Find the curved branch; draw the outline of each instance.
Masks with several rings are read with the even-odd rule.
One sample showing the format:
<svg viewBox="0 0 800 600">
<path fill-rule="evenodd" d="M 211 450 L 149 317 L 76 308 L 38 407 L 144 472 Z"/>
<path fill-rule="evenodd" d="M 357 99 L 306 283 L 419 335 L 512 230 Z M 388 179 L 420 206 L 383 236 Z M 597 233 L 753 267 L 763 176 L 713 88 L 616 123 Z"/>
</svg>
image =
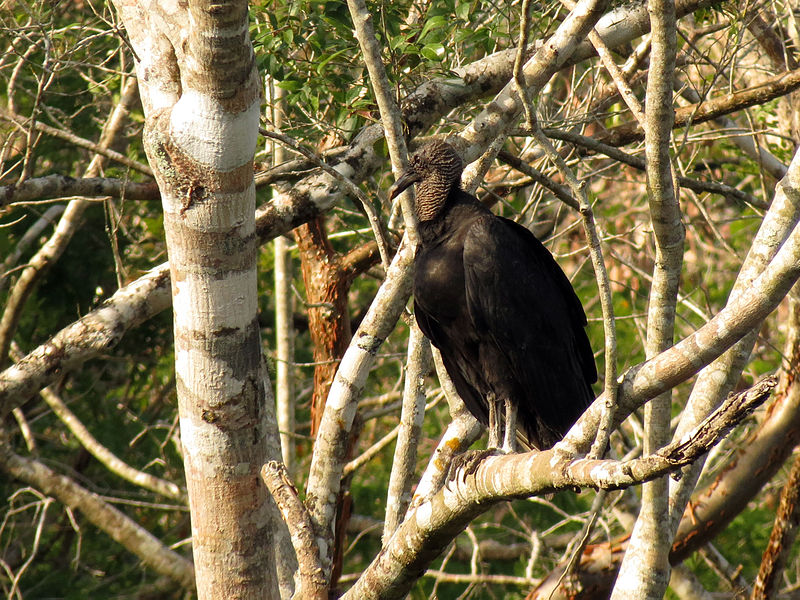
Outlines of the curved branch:
<svg viewBox="0 0 800 600">
<path fill-rule="evenodd" d="M 556 449 L 540 452 L 489 457 L 478 465 L 474 472 L 450 481 L 428 501 L 415 509 L 398 529 L 388 544 L 343 598 L 350 600 L 384 600 L 402 598 L 428 565 L 471 520 L 498 502 L 579 486 L 620 489 L 665 475 L 691 463 L 717 443 L 732 427 L 766 400 L 776 383 L 774 378 L 768 377 L 746 391 L 729 398 L 726 403 L 683 440 L 668 445 L 652 455 L 628 461 L 578 459 L 570 460 Z"/>
<path fill-rule="evenodd" d="M 187 559 L 166 547 L 163 543 L 126 515 L 104 501 L 98 496 L 82 487 L 68 477 L 57 473 L 39 461 L 15 454 L 4 446 L 0 451 L 0 469 L 12 477 L 18 479 L 55 498 L 70 508 L 79 510 L 94 525 L 139 558 L 144 563 L 160 574 L 178 582 L 186 589 L 194 589 L 194 571 L 192 563 Z"/>
<path fill-rule="evenodd" d="M 298 559 L 298 586 L 293 597 L 299 599 L 320 600 L 327 599 L 326 580 L 320 559 L 319 548 L 315 540 L 314 529 L 310 516 L 299 497 L 297 490 L 291 482 L 286 466 L 276 461 L 269 461 L 261 468 L 261 476 L 277 504 L 284 521 L 290 530 L 292 543 Z"/>
</svg>

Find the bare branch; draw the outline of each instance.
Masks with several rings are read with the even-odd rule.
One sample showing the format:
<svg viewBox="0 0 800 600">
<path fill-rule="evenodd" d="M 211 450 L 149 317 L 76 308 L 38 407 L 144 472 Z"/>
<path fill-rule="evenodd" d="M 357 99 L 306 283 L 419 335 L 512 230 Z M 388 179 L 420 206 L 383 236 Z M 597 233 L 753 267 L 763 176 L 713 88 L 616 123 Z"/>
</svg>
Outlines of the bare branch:
<svg viewBox="0 0 800 600">
<path fill-rule="evenodd" d="M 0 374 L 0 415 L 4 415 L 27 400 L 62 374 L 81 365 L 87 360 L 117 344 L 130 327 L 135 327 L 171 305 L 169 269 L 166 264 L 153 269 L 143 276 L 118 291 L 98 308 L 62 330 L 46 342 Z"/>
<path fill-rule="evenodd" d="M 310 516 L 300 498 L 297 490 L 291 482 L 289 475 L 284 465 L 275 461 L 269 461 L 261 468 L 261 476 L 280 509 L 283 518 L 290 530 L 291 538 L 298 560 L 298 586 L 293 597 L 299 599 L 322 600 L 328 598 L 326 580 L 320 559 L 319 550 Z"/>
<path fill-rule="evenodd" d="M 646 92 L 647 103 L 644 121 L 648 202 L 655 245 L 653 277 L 648 306 L 645 349 L 646 358 L 651 358 L 671 346 L 675 335 L 675 321 L 685 234 L 670 157 L 671 130 L 674 117 L 672 88 L 677 46 L 675 6 L 673 0 L 648 0 L 651 23 L 651 59 Z M 657 600 L 662 598 L 669 581 L 669 564 L 667 558 L 672 539 L 670 528 L 666 526 L 669 514 L 668 482 L 665 478 L 646 483 L 642 489 L 642 505 L 611 596 L 612 600 Z M 670 440 L 671 389 L 653 398 L 645 407 L 643 452 L 652 453 Z M 641 120 L 641 113 L 637 110 L 636 118 Z"/>
<path fill-rule="evenodd" d="M 96 197 L 110 196 L 119 198 L 124 197 L 131 200 L 160 200 L 160 195 L 157 184 L 151 181 L 143 183 L 111 178 L 95 177 L 75 178 L 57 174 L 43 177 L 28 179 L 18 185 L 0 186 L 0 205 L 22 204 L 36 201 L 73 196 Z"/>
<path fill-rule="evenodd" d="M 402 598 L 430 562 L 468 522 L 497 502 L 575 486 L 584 486 L 617 489 L 650 480 L 674 471 L 698 458 L 722 438 L 732 427 L 766 400 L 776 383 L 774 378 L 766 378 L 751 389 L 732 397 L 688 437 L 663 448 L 649 456 L 624 462 L 609 460 L 569 459 L 555 450 L 489 457 L 478 465 L 474 472 L 450 481 L 429 500 L 415 509 L 398 529 L 388 544 L 343 598 L 365 600 Z"/>
<path fill-rule="evenodd" d="M 683 127 L 688 124 L 697 124 L 753 106 L 762 104 L 776 98 L 786 95 L 800 87 L 800 68 L 773 76 L 760 84 L 749 88 L 703 101 L 698 105 L 686 106 L 676 109 L 673 128 Z M 644 138 L 644 132 L 636 121 L 632 121 L 626 124 L 616 127 L 596 137 L 600 142 L 613 146 L 622 146 Z"/>
<path fill-rule="evenodd" d="M 403 399 L 397 443 L 395 449 L 389 481 L 383 539 L 388 540 L 404 516 L 411 500 L 412 479 L 417 460 L 417 449 L 419 444 L 425 410 L 425 376 L 430 369 L 432 361 L 430 345 L 415 323 L 411 323 L 408 344 L 408 352 Z"/>
<path fill-rule="evenodd" d="M 194 589 L 194 575 L 192 563 L 188 560 L 165 546 L 161 542 L 133 520 L 92 493 L 80 486 L 71 479 L 54 471 L 39 461 L 16 455 L 4 445 L 0 451 L 0 468 L 13 478 L 19 479 L 55 498 L 70 508 L 79 510 L 93 524 L 135 555 L 146 564 L 157 572 L 179 582 L 185 589 Z"/>
</svg>

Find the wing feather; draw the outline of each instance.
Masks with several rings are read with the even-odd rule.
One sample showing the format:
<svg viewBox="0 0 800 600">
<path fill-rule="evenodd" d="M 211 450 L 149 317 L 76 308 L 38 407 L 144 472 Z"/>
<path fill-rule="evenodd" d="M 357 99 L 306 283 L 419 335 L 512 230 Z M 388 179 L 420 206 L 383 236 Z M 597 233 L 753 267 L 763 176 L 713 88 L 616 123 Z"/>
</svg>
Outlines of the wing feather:
<svg viewBox="0 0 800 600">
<path fill-rule="evenodd" d="M 483 339 L 503 356 L 511 371 L 507 376 L 517 383 L 520 420 L 533 437 L 538 437 L 549 446 L 570 427 L 593 397 L 590 384 L 596 380 L 596 368 L 585 330 L 586 316 L 570 283 L 547 249 L 525 228 L 511 221 L 488 214 L 473 224 L 464 242 L 464 264 L 467 307 L 476 331 L 483 332 Z M 486 368 L 498 368 L 495 363 Z"/>
</svg>

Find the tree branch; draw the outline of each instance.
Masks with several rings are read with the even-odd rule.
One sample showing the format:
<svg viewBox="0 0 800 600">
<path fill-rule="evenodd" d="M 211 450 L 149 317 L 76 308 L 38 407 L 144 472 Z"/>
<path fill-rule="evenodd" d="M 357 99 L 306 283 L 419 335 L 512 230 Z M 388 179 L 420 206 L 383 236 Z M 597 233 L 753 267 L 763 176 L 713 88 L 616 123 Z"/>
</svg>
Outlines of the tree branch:
<svg viewBox="0 0 800 600">
<path fill-rule="evenodd" d="M 161 575 L 165 575 L 178 582 L 186 589 L 194 589 L 194 575 L 192 563 L 187 559 L 166 547 L 156 538 L 137 523 L 104 501 L 98 496 L 80 486 L 68 477 L 55 472 L 39 461 L 14 454 L 4 443 L 0 449 L 0 468 L 12 477 L 18 479 L 55 498 L 70 508 L 79 510 L 93 524 Z"/>
<path fill-rule="evenodd" d="M 788 94 L 800 87 L 800 68 L 771 77 L 760 84 L 746 89 L 705 100 L 695 105 L 681 107 L 675 110 L 675 118 L 672 128 L 678 128 L 689 124 L 696 125 L 753 106 L 763 104 L 771 100 Z M 635 120 L 596 136 L 597 141 L 613 146 L 622 146 L 643 139 L 644 131 Z"/>
<path fill-rule="evenodd" d="M 298 585 L 293 597 L 299 600 L 323 600 L 328 598 L 326 579 L 320 558 L 319 550 L 310 516 L 300 498 L 297 490 L 292 483 L 285 466 L 277 461 L 269 461 L 261 468 L 261 476 L 280 509 L 283 519 L 290 530 L 291 538 L 298 560 Z"/>
<path fill-rule="evenodd" d="M 348 600 L 385 600 L 402 598 L 434 558 L 442 551 L 446 544 L 474 518 L 498 502 L 579 486 L 619 489 L 640 483 L 673 472 L 704 454 L 737 423 L 767 399 L 776 382 L 774 378 L 766 378 L 750 389 L 729 398 L 726 403 L 689 435 L 649 456 L 624 462 L 610 460 L 570 459 L 553 449 L 547 451 L 489 457 L 478 465 L 474 472 L 464 476 L 463 472 L 443 487 L 429 500 L 416 508 L 400 526 L 382 552 L 364 572 L 357 582 L 343 597 Z"/>
<path fill-rule="evenodd" d="M 7 186 L 0 186 L 0 206 L 5 205 L 22 204 L 49 199 L 58 199 L 71 196 L 95 197 L 110 196 L 119 198 L 123 197 L 130 200 L 160 200 L 160 195 L 157 184 L 153 181 L 147 182 L 135 182 L 122 179 L 94 177 L 75 178 L 57 174 L 36 178 L 28 179 L 21 183 Z"/>
<path fill-rule="evenodd" d="M 650 358 L 672 346 L 675 333 L 675 320 L 683 256 L 685 232 L 675 186 L 670 155 L 671 132 L 674 115 L 672 90 L 677 44 L 675 7 L 673 0 L 649 0 L 652 52 L 646 92 L 647 103 L 643 124 L 638 110 L 635 117 L 645 131 L 647 194 L 655 246 L 653 276 L 648 305 L 645 348 L 645 357 Z M 612 600 L 661 600 L 668 584 L 670 567 L 667 558 L 672 539 L 672 530 L 667 526 L 669 513 L 668 482 L 666 478 L 647 482 L 642 488 L 641 508 L 611 596 Z M 670 440 L 671 389 L 651 399 L 644 409 L 643 453 L 652 453 Z"/>
</svg>

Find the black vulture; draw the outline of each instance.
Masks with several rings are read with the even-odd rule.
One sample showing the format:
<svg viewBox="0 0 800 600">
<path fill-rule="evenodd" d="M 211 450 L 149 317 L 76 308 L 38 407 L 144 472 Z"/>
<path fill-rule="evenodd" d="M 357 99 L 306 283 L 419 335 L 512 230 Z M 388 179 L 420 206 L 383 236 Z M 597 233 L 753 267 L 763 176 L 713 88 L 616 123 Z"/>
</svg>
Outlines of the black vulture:
<svg viewBox="0 0 800 600">
<path fill-rule="evenodd" d="M 418 217 L 420 243 L 415 257 L 414 296 L 415 315 L 421 330 L 440 351 L 445 368 L 469 411 L 489 429 L 489 448 L 500 448 L 499 402 L 505 402 L 503 452 L 513 452 L 517 436 L 529 447 L 548 449 L 561 439 L 594 398 L 591 386 L 597 379 L 596 365 L 585 330 L 587 319 L 569 280 L 549 252 L 527 228 L 493 213 L 459 186 L 464 163 L 451 145 L 437 139 L 421 148 L 409 161 L 409 166 L 390 190 L 391 199 L 416 182 L 415 211 Z"/>
</svg>

